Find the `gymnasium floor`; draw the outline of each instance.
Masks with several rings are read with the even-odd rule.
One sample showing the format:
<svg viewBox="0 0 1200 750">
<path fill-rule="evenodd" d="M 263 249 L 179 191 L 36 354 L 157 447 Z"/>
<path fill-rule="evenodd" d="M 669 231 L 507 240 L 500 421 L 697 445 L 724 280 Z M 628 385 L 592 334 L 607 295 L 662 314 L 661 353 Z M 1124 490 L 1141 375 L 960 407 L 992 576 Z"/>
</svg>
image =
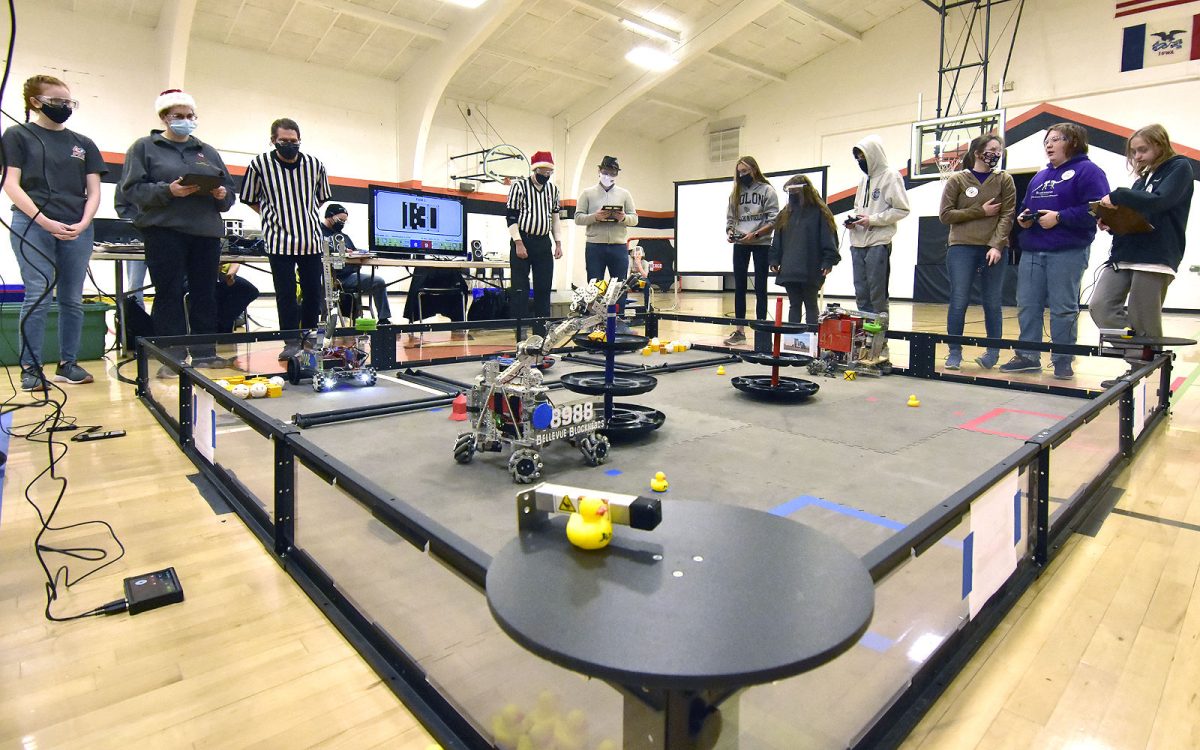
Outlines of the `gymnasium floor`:
<svg viewBox="0 0 1200 750">
<path fill-rule="evenodd" d="M 1176 373 L 1180 377 L 1175 418 L 1152 439 L 1152 448 L 1118 480 L 1118 485 L 1130 485 L 1129 477 L 1137 477 L 1136 486 L 1126 486 L 1117 508 L 1096 537 L 1074 537 L 1067 551 L 1022 601 L 1020 608 L 998 632 L 910 740 L 909 744 L 934 747 L 999 746 L 1014 736 L 1027 737 L 1032 745 L 1037 737 L 1062 742 L 1089 737 L 1121 738 L 1120 747 L 1150 747 L 1153 737 L 1196 736 L 1196 717 L 1186 711 L 1186 696 L 1171 687 L 1194 684 L 1196 656 L 1195 635 L 1200 629 L 1200 605 L 1192 605 L 1196 569 L 1200 561 L 1194 552 L 1197 515 L 1196 473 L 1185 457 L 1198 446 L 1196 397 L 1190 386 L 1194 379 L 1196 352 L 1182 352 Z M 6 605 L 1 609 L 4 633 L 22 632 L 21 649 L 13 649 L 6 634 L 1 664 L 28 694 L 43 696 L 34 704 L 5 700 L 3 704 L 36 707 L 0 721 L 0 737 L 73 737 L 67 726 L 93 726 L 90 746 L 105 746 L 102 728 L 109 703 L 125 705 L 139 697 L 162 696 L 163 685 L 138 686 L 113 683 L 113 677 L 122 673 L 105 660 L 87 673 L 88 684 L 100 693 L 77 705 L 81 715 L 66 702 L 49 701 L 62 677 L 80 674 L 82 667 L 55 656 L 52 646 L 59 628 L 71 633 L 104 629 L 104 642 L 123 637 L 109 624 L 122 621 L 116 618 L 68 625 L 43 626 L 41 620 L 36 568 L 28 551 L 28 539 L 32 534 L 28 508 L 15 504 L 14 482 L 29 475 L 38 452 L 21 445 L 13 449 L 9 469 L 13 476 L 7 483 L 0 528 L 5 531 L 0 548 L 9 564 L 4 566 Z M 827 438 L 815 436 L 808 418 L 826 403 L 859 408 L 871 416 L 891 409 L 892 401 L 908 397 L 906 393 L 885 392 L 884 381 L 859 381 L 852 383 L 821 379 L 823 391 L 818 401 L 797 408 L 803 416 L 793 419 L 790 413 L 772 428 L 804 442 L 819 456 L 822 444 L 859 450 L 881 465 L 897 459 L 887 472 L 904 472 L 903 453 L 919 451 L 923 443 L 956 433 L 964 433 L 973 451 L 1016 442 L 1012 439 L 959 428 L 982 415 L 1003 407 L 1042 414 L 1058 414 L 1054 402 L 997 402 L 1014 397 L 1011 392 L 946 384 L 954 393 L 949 398 L 922 385 L 922 406 L 915 411 L 896 404 L 899 419 L 930 420 L 910 436 L 903 430 L 882 429 L 866 440 L 849 426 Z M 204 574 L 192 569 L 185 575 L 178 551 L 182 545 L 214 544 L 213 535 L 184 534 L 173 543 L 164 541 L 154 527 L 165 523 L 141 523 L 125 514 L 144 502 L 160 508 L 145 518 L 163 519 L 163 498 L 146 495 L 144 489 L 114 502 L 107 495 L 116 486 L 128 486 L 128 482 L 101 482 L 99 491 L 88 486 L 119 465 L 140 489 L 154 482 L 164 469 L 142 476 L 137 459 L 123 464 L 100 459 L 105 470 L 72 475 L 74 491 L 99 493 L 92 504 L 109 510 L 106 517 L 123 530 L 131 526 L 139 541 L 134 543 L 126 532 L 121 535 L 128 545 L 159 550 L 157 565 L 177 563 L 186 582 Z M 737 423 L 748 405 L 726 384 L 716 393 L 739 398 L 700 409 L 687 403 L 691 382 L 711 376 L 700 371 L 662 376 L 658 390 L 632 399 L 668 410 L 668 426 L 674 426 L 673 417 L 684 415 L 678 422 L 696 435 L 674 442 L 660 434 L 662 453 L 691 450 L 691 443 L 712 440 L 720 424 L 705 424 L 703 419 Z M 113 415 L 121 415 L 122 424 L 141 424 L 126 440 L 88 444 L 69 458 L 76 463 L 84 450 L 98 457 L 117 450 L 125 452 L 136 437 L 156 462 L 181 460 L 152 421 L 134 403 L 131 410 L 128 388 L 111 383 L 71 390 L 72 397 L 83 401 L 98 397 L 94 413 L 111 423 Z M 484 487 L 496 485 L 508 495 L 511 486 L 502 467 L 481 459 L 467 467 L 458 467 L 449 460 L 449 444 L 459 425 L 446 419 L 444 413 L 424 415 L 428 423 L 410 431 L 397 431 L 393 434 L 425 434 L 424 444 L 445 445 L 445 457 L 424 450 L 417 454 L 417 465 L 435 481 L 439 470 L 457 474 L 471 472 L 472 481 Z M 917 512 L 916 500 L 872 495 L 868 490 L 833 474 L 833 479 L 817 477 L 805 494 L 847 507 L 860 504 L 876 517 L 908 520 L 904 514 Z M 311 694 L 291 695 L 283 682 L 248 696 L 237 690 L 218 706 L 194 696 L 189 727 L 221 722 L 267 700 L 272 705 L 295 705 L 300 712 L 316 698 Z M 613 481 L 628 481 L 635 487 L 662 466 L 647 456 L 621 457 L 619 447 L 608 465 L 588 471 L 568 449 L 561 458 L 564 474 L 547 477 L 557 481 L 577 481 L 573 477 L 619 467 L 624 472 Z M 167 629 L 177 627 L 199 608 L 193 602 L 228 591 L 228 573 L 223 588 L 202 588 L 199 594 L 188 593 L 192 607 L 173 608 L 129 622 L 148 628 L 174 621 Z M 687 471 L 671 477 L 671 495 L 682 497 L 701 487 L 715 486 L 732 499 L 736 494 L 736 475 L 695 477 Z M 369 435 L 348 430 L 352 425 L 309 429 L 309 437 L 358 452 L 373 449 Z M 751 690 L 743 703 L 743 719 L 767 720 L 787 702 L 754 698 Z M 203 527 L 206 505 L 186 486 L 173 487 L 172 494 L 180 500 L 190 498 L 179 511 Z M 817 525 L 846 514 L 809 502 L 796 508 L 793 517 Z M 162 655 L 166 664 L 180 664 L 179 648 L 193 653 L 203 651 L 212 636 L 195 635 L 200 645 L 190 648 L 188 634 L 174 636 L 174 656 L 169 648 Z M 913 310 L 914 328 L 937 330 L 945 309 L 921 306 Z M 1114 693 L 1137 699 L 1140 710 L 1135 713 L 1111 700 L 1097 699 L 1097 679 Z M 796 498 L 782 494 L 735 499 L 756 507 L 777 508 Z M 1008 415 L 1016 421 L 997 431 L 1016 436 L 1039 425 L 1036 416 Z M 1193 335 L 1200 325 L 1194 318 L 1171 318 L 1167 330 L 1176 335 Z M 307 744 L 339 744 L 363 728 L 351 724 L 342 738 L 325 731 L 311 737 Z M 149 736 L 185 738 L 169 728 L 165 720 L 155 729 L 153 716 L 138 720 Z M 753 447 L 738 458 L 738 469 L 761 479 L 764 472 L 753 464 Z M 683 295 L 685 304 L 695 302 L 695 313 L 712 314 L 711 307 L 721 301 Z M 1089 370 L 1080 365 L 1081 378 L 1101 379 L 1113 373 L 1102 371 L 1114 363 L 1104 362 Z M 866 537 L 878 524 L 858 521 L 859 531 L 844 539 L 849 543 Z M 1027 606 L 1047 588 L 1057 592 L 1045 609 Z M 137 571 L 123 567 L 124 560 L 105 573 L 119 584 L 120 577 Z M 465 682 L 478 677 L 462 662 L 452 667 Z M 984 391 L 991 399 L 979 403 L 957 393 L 960 388 L 967 394 Z M 269 674 L 279 664 L 255 662 L 256 673 Z M 486 543 L 489 536 L 485 525 L 475 529 L 463 527 Z M 498 527 L 507 527 L 511 507 L 496 514 Z M 464 504 L 458 498 L 443 510 L 452 518 Z M 24 654 L 38 654 L 44 670 L 35 670 Z M 247 536 L 242 529 L 225 527 L 221 536 Z M 268 565 L 257 564 L 257 577 L 277 573 Z M 1176 472 L 1164 469 L 1163 461 L 1183 460 Z M 1089 579 L 1102 571 L 1120 583 Z M 270 731 L 271 721 L 250 733 L 259 737 Z M 1042 700 L 1035 702 L 1024 697 L 1033 689 Z M 1148 663 L 1157 666 L 1153 675 L 1138 665 Z M 942 491 L 933 476 L 929 494 Z M 185 460 L 175 472 L 192 473 Z M 1038 681 L 1049 672 L 1051 688 Z M 90 603 L 99 598 L 106 602 L 112 595 L 95 594 Z M 290 734 L 288 727 L 276 725 L 278 734 Z M 23 539 L 15 539 L 17 527 L 27 532 Z M 244 552 L 254 557 L 254 539 Z M 756 369 L 741 364 L 730 368 L 730 376 L 739 368 Z M 412 747 L 423 747 L 421 739 L 413 739 Z M 1061 700 L 1072 709 L 1055 708 Z M 442 348 L 458 347 L 458 343 L 446 342 Z M 292 586 L 286 579 L 272 586 Z M 142 662 L 153 658 L 148 654 L 139 654 Z M 433 437 L 444 434 L 449 438 L 440 442 Z M 185 690 L 186 678 L 174 692 Z M 1014 655 L 1005 656 L 1005 649 L 1016 649 Z M 353 654 L 338 661 L 354 662 Z M 992 713 L 980 713 L 981 703 Z M 315 628 L 327 631 L 318 619 Z M 1102 587 L 1091 592 L 1088 583 Z M 348 429 L 337 438 L 333 431 Z M 57 746 L 43 738 L 43 746 Z M 179 527 L 178 523 L 166 522 L 167 527 Z M 472 346 L 487 346 L 486 339 Z M 1075 714 L 1092 717 L 1086 722 Z M 1071 639 L 1063 638 L 1063 626 Z M 1016 398 L 1035 398 L 1016 393 Z M 1064 665 L 1060 652 L 1068 655 Z M 208 556 L 219 554 L 219 546 Z M 824 746 L 819 740 L 810 746 Z M 892 351 L 898 360 L 903 354 Z"/>
</svg>

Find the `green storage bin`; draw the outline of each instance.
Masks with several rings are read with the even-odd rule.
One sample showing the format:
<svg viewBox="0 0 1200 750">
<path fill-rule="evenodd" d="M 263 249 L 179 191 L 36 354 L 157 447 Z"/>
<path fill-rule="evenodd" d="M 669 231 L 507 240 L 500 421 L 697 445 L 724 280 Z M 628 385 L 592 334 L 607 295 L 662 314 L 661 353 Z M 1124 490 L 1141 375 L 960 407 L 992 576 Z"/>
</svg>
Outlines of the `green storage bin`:
<svg viewBox="0 0 1200 750">
<path fill-rule="evenodd" d="M 83 303 L 84 317 L 78 359 L 82 361 L 102 359 L 105 349 L 105 338 L 107 331 L 105 315 L 108 311 L 114 309 L 112 305 L 99 303 Z M 21 303 L 0 303 L 0 364 L 7 366 L 19 364 L 19 343 L 18 332 L 20 317 Z M 41 357 L 44 364 L 56 364 L 60 357 L 58 334 L 58 304 L 50 303 L 48 311 Z"/>
</svg>

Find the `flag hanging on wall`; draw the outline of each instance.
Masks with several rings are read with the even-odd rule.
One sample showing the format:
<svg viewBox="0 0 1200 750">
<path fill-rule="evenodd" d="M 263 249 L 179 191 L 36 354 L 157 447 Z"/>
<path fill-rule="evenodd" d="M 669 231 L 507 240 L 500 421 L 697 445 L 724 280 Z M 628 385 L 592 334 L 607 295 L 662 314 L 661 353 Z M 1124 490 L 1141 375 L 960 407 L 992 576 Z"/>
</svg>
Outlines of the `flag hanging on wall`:
<svg viewBox="0 0 1200 750">
<path fill-rule="evenodd" d="M 1200 0 L 1118 0 L 1115 4 L 1115 17 L 1119 18 L 1165 8 L 1199 2 Z"/>
<path fill-rule="evenodd" d="M 1200 14 L 1190 17 L 1162 19 L 1124 28 L 1121 64 L 1121 71 L 1137 70 L 1147 67 L 1200 59 Z"/>
</svg>

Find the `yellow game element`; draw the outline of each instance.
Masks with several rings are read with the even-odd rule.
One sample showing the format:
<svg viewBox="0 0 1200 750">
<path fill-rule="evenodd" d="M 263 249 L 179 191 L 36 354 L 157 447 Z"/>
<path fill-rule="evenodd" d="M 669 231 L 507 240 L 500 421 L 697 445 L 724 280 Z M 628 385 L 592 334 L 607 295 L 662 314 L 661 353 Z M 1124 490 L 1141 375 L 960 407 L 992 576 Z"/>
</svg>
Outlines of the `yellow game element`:
<svg viewBox="0 0 1200 750">
<path fill-rule="evenodd" d="M 919 407 L 920 403 L 915 394 L 911 394 L 908 399 L 907 404 L 910 407 Z"/>
<path fill-rule="evenodd" d="M 683 352 L 688 349 L 688 345 L 680 342 L 676 342 L 674 346 L 674 351 L 678 353 L 679 352 Z"/>
<path fill-rule="evenodd" d="M 852 381 L 856 380 L 857 375 L 856 371 L 852 370 L 846 370 L 843 374 L 844 379 L 848 381 Z"/>
<path fill-rule="evenodd" d="M 265 384 L 269 384 L 270 379 L 264 376 L 258 376 L 250 378 L 243 380 L 247 385 L 251 385 L 260 382 Z"/>
<path fill-rule="evenodd" d="M 268 398 L 277 398 L 282 396 L 283 390 L 283 386 L 271 383 L 270 382 L 267 386 L 266 394 Z"/>
<path fill-rule="evenodd" d="M 651 347 L 659 347 L 661 344 L 659 338 L 655 337 L 650 340 L 649 343 Z"/>
<path fill-rule="evenodd" d="M 663 354 L 668 354 L 673 350 L 673 346 L 672 342 L 663 342 L 660 346 L 660 352 Z"/>
<path fill-rule="evenodd" d="M 606 340 L 606 332 L 602 330 L 597 330 L 588 334 L 587 338 L 591 341 L 598 341 L 602 342 Z"/>
<path fill-rule="evenodd" d="M 596 289 L 603 294 L 607 289 L 608 283 L 608 279 L 603 279 L 595 282 Z"/>
<path fill-rule="evenodd" d="M 223 379 L 231 386 L 241 384 L 245 382 L 245 375 L 230 375 Z"/>
<path fill-rule="evenodd" d="M 608 514 L 608 505 L 606 501 L 593 497 L 585 497 L 579 500 L 579 512 L 571 514 L 566 529 L 568 540 L 574 545 L 582 549 L 599 549 L 608 545 L 612 538 L 612 522 Z"/>
<path fill-rule="evenodd" d="M 643 356 L 650 356 L 653 352 L 653 348 L 648 345 L 642 349 L 641 352 Z"/>
<path fill-rule="evenodd" d="M 725 369 L 723 365 L 719 365 L 721 366 L 718 366 L 716 374 L 720 376 L 722 376 L 726 374 L 726 373 Z"/>
<path fill-rule="evenodd" d="M 669 486 L 669 483 L 666 478 L 664 472 L 660 471 L 655 474 L 650 483 L 651 489 L 656 492 L 663 492 L 667 490 Z"/>
</svg>

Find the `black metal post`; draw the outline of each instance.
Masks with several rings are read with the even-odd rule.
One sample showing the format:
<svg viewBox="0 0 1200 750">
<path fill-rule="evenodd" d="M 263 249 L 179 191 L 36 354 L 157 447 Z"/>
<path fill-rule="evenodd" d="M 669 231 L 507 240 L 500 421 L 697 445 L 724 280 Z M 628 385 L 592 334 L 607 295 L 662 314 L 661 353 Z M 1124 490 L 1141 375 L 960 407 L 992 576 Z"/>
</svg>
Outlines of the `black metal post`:
<svg viewBox="0 0 1200 750">
<path fill-rule="evenodd" d="M 1134 402 L 1133 393 L 1138 384 L 1134 383 L 1121 394 L 1118 411 L 1119 415 L 1118 428 L 1119 448 L 1122 455 L 1127 459 L 1132 457 L 1134 440 L 1133 430 L 1134 414 Z"/>
<path fill-rule="evenodd" d="M 1049 486 L 1050 456 L 1051 448 L 1047 445 L 1042 445 L 1037 457 L 1031 466 L 1030 491 L 1036 506 L 1036 533 L 1034 561 L 1040 566 L 1046 565 L 1049 558 L 1049 508 L 1050 490 Z"/>
<path fill-rule="evenodd" d="M 192 430 L 193 426 L 193 385 L 190 372 L 186 368 L 180 373 L 179 382 L 179 411 L 178 415 L 179 427 L 179 444 L 181 448 L 185 449 L 193 445 L 194 441 Z"/>
<path fill-rule="evenodd" d="M 274 443 L 275 478 L 274 517 L 274 527 L 275 553 L 280 556 L 285 556 L 294 546 L 295 529 L 294 525 L 295 505 L 295 467 L 294 454 L 285 439 L 275 438 Z"/>
</svg>

